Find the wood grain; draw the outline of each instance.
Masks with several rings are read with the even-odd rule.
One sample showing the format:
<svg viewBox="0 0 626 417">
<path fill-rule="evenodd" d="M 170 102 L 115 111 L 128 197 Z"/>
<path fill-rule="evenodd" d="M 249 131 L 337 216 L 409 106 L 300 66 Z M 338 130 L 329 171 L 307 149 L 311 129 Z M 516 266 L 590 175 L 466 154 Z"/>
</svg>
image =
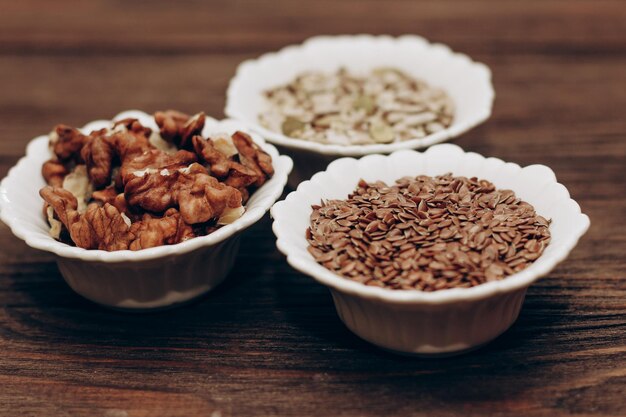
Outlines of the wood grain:
<svg viewBox="0 0 626 417">
<path fill-rule="evenodd" d="M 463 148 L 523 164 L 548 164 L 590 217 L 593 225 L 567 261 L 530 289 L 519 320 L 510 330 L 485 348 L 464 356 L 438 360 L 411 359 L 387 354 L 356 338 L 339 322 L 327 290 L 292 270 L 276 250 L 267 217 L 246 234 L 236 268 L 223 286 L 196 303 L 171 311 L 141 315 L 114 313 L 84 301 L 65 285 L 51 255 L 30 249 L 0 225 L 0 416 L 200 416 L 263 415 L 562 416 L 626 416 L 626 124 L 623 112 L 626 107 L 626 8 L 623 1 L 579 1 L 503 2 L 478 0 L 414 1 L 185 1 L 179 2 L 65 1 L 1 1 L 0 10 L 0 178 L 20 158 L 29 139 L 47 132 L 57 121 L 77 125 L 133 107 L 149 111 L 171 107 L 191 112 L 200 109 L 221 118 L 226 85 L 240 61 L 320 33 L 417 33 L 468 54 L 492 67 L 497 97 L 491 120 L 454 141 Z"/>
</svg>

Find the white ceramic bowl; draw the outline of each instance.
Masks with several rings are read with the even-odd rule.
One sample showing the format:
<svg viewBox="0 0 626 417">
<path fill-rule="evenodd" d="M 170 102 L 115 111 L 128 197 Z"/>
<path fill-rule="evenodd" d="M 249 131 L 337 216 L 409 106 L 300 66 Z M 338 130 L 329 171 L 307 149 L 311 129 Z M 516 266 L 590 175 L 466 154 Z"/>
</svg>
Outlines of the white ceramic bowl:
<svg viewBox="0 0 626 417">
<path fill-rule="evenodd" d="M 397 150 L 422 148 L 457 136 L 486 120 L 490 116 L 494 97 L 490 70 L 483 64 L 472 61 L 467 55 L 452 52 L 446 45 L 430 43 L 421 37 L 410 35 L 395 38 L 388 36 L 357 35 L 353 36 L 321 36 L 312 38 L 300 45 L 287 47 L 275 53 L 268 53 L 254 60 L 249 60 L 240 64 L 227 92 L 226 115 L 239 120 L 277 146 L 280 152 L 292 157 L 295 164 L 289 182 L 293 186 L 326 167 L 330 161 L 343 156 L 359 156 L 378 153 L 386 154 Z M 333 71 L 343 66 L 352 71 L 366 71 L 380 66 L 395 67 L 448 92 L 456 106 L 455 118 L 448 128 L 422 138 L 387 144 L 345 146 L 317 143 L 289 137 L 267 129 L 260 125 L 257 117 L 264 107 L 263 91 L 291 81 L 299 74 L 308 70 Z"/>
<path fill-rule="evenodd" d="M 9 172 L 7 176 L 0 184 L 0 219 L 7 224 L 15 235 L 25 241 L 29 246 L 55 254 L 60 271 L 70 287 L 83 296 L 97 303 L 116 308 L 127 309 L 147 309 L 162 308 L 187 301 L 209 291 L 223 281 L 233 266 L 238 251 L 241 232 L 259 220 L 281 195 L 293 164 L 289 157 L 280 155 L 274 146 L 267 144 L 259 136 L 252 134 L 253 140 L 272 156 L 275 175 L 255 192 L 247 203 L 245 212 L 242 217 L 206 236 L 194 238 L 175 245 L 168 245 L 136 251 L 116 251 L 88 250 L 68 245 L 55 240 L 48 234 L 49 227 L 42 214 L 43 201 L 38 192 L 45 184 L 41 174 L 42 163 L 51 157 L 47 136 L 39 136 L 28 143 L 26 155 Z M 203 132 L 205 136 L 215 133 L 231 133 L 247 129 L 236 121 L 207 118 Z M 112 119 L 136 118 L 145 126 L 159 130 L 152 116 L 139 111 L 125 111 Z M 99 120 L 88 124 L 80 130 L 86 132 L 110 126 L 111 121 Z"/>
<path fill-rule="evenodd" d="M 539 164 L 522 168 L 518 165 L 464 151 L 456 145 L 445 144 L 431 147 L 424 153 L 406 150 L 395 152 L 388 156 L 370 155 L 360 159 L 344 158 L 332 162 L 325 171 L 314 175 L 310 181 L 305 181 L 283 201 L 276 203 L 270 212 L 274 220 L 273 227 L 279 250 L 285 254 L 290 265 L 329 287 L 339 316 L 346 326 L 363 339 L 381 347 L 399 352 L 417 354 L 450 354 L 475 348 L 492 340 L 511 326 L 519 314 L 527 288 L 540 277 L 547 274 L 566 257 L 589 227 L 589 218 L 581 212 L 579 205 L 571 199 L 566 188 L 558 182 L 550 169 Z M 382 180 L 390 184 L 402 176 L 439 175 L 447 172 L 468 177 L 477 176 L 491 181 L 500 189 L 511 189 L 522 199 L 532 204 L 540 215 L 550 219 L 551 242 L 541 257 L 524 270 L 500 281 L 490 282 L 470 288 L 459 288 L 428 292 L 408 290 L 393 290 L 368 286 L 340 277 L 317 263 L 308 252 L 305 231 L 308 226 L 312 204 L 318 204 L 323 199 L 343 199 L 354 190 L 361 177 L 367 181 Z"/>
</svg>

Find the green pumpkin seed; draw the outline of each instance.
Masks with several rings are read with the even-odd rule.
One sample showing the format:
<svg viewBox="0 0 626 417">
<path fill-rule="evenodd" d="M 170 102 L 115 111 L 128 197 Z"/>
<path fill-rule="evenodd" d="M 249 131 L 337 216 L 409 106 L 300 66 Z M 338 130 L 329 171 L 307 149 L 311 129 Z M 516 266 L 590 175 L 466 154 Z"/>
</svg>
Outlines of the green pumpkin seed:
<svg viewBox="0 0 626 417">
<path fill-rule="evenodd" d="M 295 132 L 303 130 L 305 126 L 305 123 L 298 119 L 288 116 L 283 122 L 281 127 L 283 134 L 288 136 L 292 136 Z"/>
<path fill-rule="evenodd" d="M 356 110 L 364 110 L 366 114 L 373 114 L 376 108 L 376 104 L 373 98 L 369 96 L 363 95 L 359 95 L 355 100 L 352 107 Z"/>
<path fill-rule="evenodd" d="M 369 130 L 369 134 L 372 139 L 378 143 L 388 143 L 393 141 L 395 136 L 393 129 L 387 124 L 381 121 L 382 122 L 374 122 L 370 125 Z"/>
</svg>

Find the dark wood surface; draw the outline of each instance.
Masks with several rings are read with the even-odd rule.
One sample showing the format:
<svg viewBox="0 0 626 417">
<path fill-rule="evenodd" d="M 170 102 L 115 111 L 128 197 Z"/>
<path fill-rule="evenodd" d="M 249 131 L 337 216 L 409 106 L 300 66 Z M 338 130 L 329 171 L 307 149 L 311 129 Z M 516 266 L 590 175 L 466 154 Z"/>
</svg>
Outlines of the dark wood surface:
<svg viewBox="0 0 626 417">
<path fill-rule="evenodd" d="M 186 307 L 159 313 L 132 315 L 102 309 L 74 294 L 64 283 L 51 255 L 30 249 L 0 224 L 0 416 L 216 416 L 271 415 L 558 416 L 563 415 L 626 416 L 626 75 L 626 3 L 622 1 L 329 1 L 90 1 L 0 0 L 0 178 L 19 159 L 29 138 L 46 132 L 57 122 L 79 125 L 134 107 L 150 112 L 170 107 L 192 112 L 201 109 L 222 118 L 226 85 L 240 61 L 320 33 L 417 33 L 466 53 L 492 67 L 497 99 L 490 121 L 455 140 L 463 148 L 523 164 L 548 164 L 591 218 L 592 227 L 566 261 L 530 289 L 520 318 L 509 331 L 481 350 L 459 357 L 434 360 L 404 358 L 385 353 L 357 339 L 338 321 L 328 290 L 290 268 L 275 248 L 268 217 L 247 233 L 237 264 L 227 282 L 215 292 Z"/>
</svg>

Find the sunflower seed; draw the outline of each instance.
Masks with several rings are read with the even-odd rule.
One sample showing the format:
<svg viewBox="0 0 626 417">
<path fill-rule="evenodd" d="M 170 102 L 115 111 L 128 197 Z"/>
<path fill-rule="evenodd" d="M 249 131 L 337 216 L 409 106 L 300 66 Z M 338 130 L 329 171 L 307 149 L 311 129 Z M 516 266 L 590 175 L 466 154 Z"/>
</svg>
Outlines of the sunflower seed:
<svg viewBox="0 0 626 417">
<path fill-rule="evenodd" d="M 265 91 L 266 110 L 258 115 L 259 121 L 267 128 L 294 138 L 317 142 L 344 145 L 361 145 L 404 141 L 425 136 L 445 129 L 451 125 L 454 115 L 454 105 L 450 97 L 440 89 L 436 89 L 398 69 L 392 68 L 377 68 L 364 75 L 351 74 L 343 68 L 333 73 L 314 71 L 302 73 L 289 83 Z"/>
</svg>

